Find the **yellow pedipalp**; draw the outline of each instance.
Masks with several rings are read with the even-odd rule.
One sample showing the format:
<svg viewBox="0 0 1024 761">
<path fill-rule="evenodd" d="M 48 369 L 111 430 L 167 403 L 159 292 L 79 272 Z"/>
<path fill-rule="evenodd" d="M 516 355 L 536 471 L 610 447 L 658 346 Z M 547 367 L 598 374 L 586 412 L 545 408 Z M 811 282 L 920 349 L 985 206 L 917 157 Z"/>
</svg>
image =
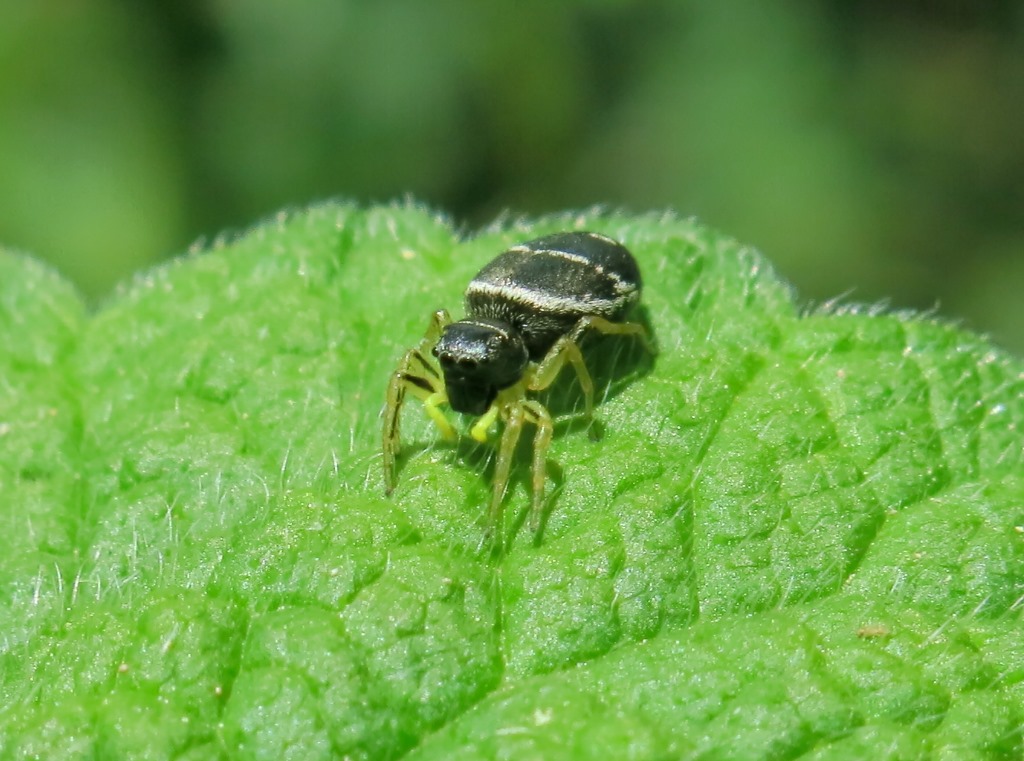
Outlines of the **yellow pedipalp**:
<svg viewBox="0 0 1024 761">
<path fill-rule="evenodd" d="M 443 392 L 434 392 L 424 399 L 424 406 L 427 414 L 440 430 L 443 437 L 449 441 L 453 441 L 457 440 L 457 433 L 440 409 L 440 405 L 447 403 L 447 395 Z"/>
<path fill-rule="evenodd" d="M 493 403 L 489 409 L 472 427 L 469 434 L 478 442 L 483 443 L 487 442 L 487 435 L 490 428 L 496 420 L 499 414 L 500 409 L 497 403 Z"/>
</svg>

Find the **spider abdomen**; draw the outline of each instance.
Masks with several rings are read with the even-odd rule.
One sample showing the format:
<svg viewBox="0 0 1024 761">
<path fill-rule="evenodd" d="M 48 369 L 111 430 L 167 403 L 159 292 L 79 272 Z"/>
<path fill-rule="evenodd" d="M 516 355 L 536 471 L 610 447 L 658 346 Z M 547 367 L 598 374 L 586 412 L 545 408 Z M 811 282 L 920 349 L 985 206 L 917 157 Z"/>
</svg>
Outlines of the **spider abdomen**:
<svg viewBox="0 0 1024 761">
<path fill-rule="evenodd" d="M 641 279 L 636 261 L 626 248 L 610 238 L 590 232 L 566 232 L 553 234 L 512 247 L 487 264 L 471 281 L 465 292 L 466 309 L 469 316 L 501 321 L 513 327 L 523 338 L 531 359 L 536 361 L 545 355 L 558 338 L 570 332 L 583 316 L 597 316 L 614 321 L 620 320 L 640 297 Z"/>
</svg>

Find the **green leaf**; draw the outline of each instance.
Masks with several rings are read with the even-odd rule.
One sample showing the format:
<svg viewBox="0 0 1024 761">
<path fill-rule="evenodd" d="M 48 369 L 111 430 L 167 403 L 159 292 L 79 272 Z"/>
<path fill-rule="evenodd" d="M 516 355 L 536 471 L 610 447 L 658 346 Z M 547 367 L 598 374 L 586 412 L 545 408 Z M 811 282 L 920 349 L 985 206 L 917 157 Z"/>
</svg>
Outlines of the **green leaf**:
<svg viewBox="0 0 1024 761">
<path fill-rule="evenodd" d="M 372 759 L 611 758 L 1011 759 L 1024 751 L 1024 363 L 934 317 L 832 305 L 804 313 L 761 255 L 690 220 L 594 212 L 498 225 L 468 238 L 415 205 L 363 209 L 330 204 L 277 218 L 242 236 L 141 275 L 92 316 L 66 282 L 20 254 L 0 256 L 0 758 Z M 645 274 L 645 313 L 661 351 L 653 362 L 625 338 L 588 341 L 590 363 L 599 381 L 599 442 L 573 421 L 578 387 L 567 377 L 546 398 L 560 419 L 549 459 L 549 515 L 537 541 L 524 523 L 530 500 L 525 446 L 510 485 L 501 557 L 482 550 L 493 447 L 442 444 L 414 401 L 405 408 L 398 488 L 390 499 L 382 493 L 379 414 L 389 373 L 438 307 L 458 310 L 461 288 L 480 266 L 511 243 L 567 227 L 604 231 L 633 249 Z"/>
</svg>

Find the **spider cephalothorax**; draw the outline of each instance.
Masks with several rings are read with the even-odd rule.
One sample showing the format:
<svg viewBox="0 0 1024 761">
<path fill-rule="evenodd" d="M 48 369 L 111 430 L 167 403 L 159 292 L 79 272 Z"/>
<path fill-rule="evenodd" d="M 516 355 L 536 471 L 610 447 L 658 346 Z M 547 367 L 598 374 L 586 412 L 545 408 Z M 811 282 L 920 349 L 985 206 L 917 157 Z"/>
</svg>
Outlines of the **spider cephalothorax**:
<svg viewBox="0 0 1024 761">
<path fill-rule="evenodd" d="M 522 337 L 513 327 L 500 321 L 482 318 L 469 318 L 446 325 L 431 353 L 438 359 L 442 371 L 449 404 L 456 412 L 478 415 L 484 414 L 494 401 L 498 391 L 513 385 L 522 378 L 529 362 L 529 355 Z"/>
</svg>

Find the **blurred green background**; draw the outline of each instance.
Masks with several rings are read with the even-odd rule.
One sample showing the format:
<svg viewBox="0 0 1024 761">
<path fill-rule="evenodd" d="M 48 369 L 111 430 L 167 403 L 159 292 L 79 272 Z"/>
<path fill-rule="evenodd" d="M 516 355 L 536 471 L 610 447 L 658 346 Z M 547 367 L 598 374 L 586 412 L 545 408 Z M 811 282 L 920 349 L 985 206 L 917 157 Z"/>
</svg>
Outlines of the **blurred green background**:
<svg viewBox="0 0 1024 761">
<path fill-rule="evenodd" d="M 0 242 L 50 259 L 96 301 L 132 272 L 221 231 L 244 228 L 278 209 L 336 195 L 373 203 L 410 194 L 448 213 L 468 231 L 504 213 L 533 214 L 603 203 L 636 211 L 670 208 L 702 220 L 762 249 L 810 301 L 841 295 L 856 301 L 887 299 L 893 307 L 933 308 L 1024 353 L 1024 2 L 973 0 L 883 2 L 717 0 L 670 2 L 625 1 L 488 3 L 478 0 L 269 2 L 0 0 Z"/>
</svg>

